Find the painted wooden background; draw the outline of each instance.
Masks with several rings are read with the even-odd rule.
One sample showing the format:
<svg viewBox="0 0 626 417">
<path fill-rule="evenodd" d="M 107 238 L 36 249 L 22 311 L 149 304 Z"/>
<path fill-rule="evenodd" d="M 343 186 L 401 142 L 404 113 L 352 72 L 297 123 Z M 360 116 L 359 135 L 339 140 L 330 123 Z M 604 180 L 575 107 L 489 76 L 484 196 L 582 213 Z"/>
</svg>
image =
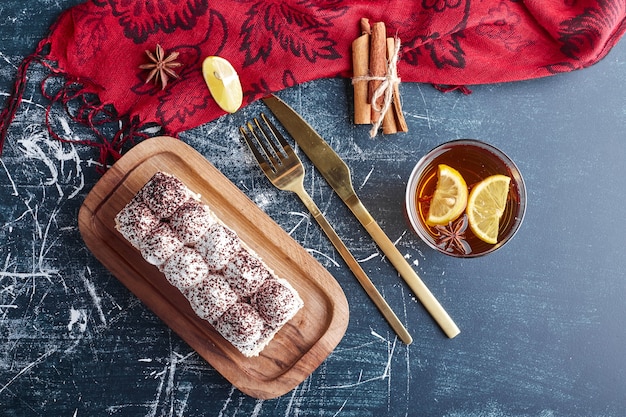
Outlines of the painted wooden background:
<svg viewBox="0 0 626 417">
<path fill-rule="evenodd" d="M 280 94 L 317 129 L 350 166 L 358 195 L 458 324 L 463 333 L 451 341 L 441 333 L 362 228 L 306 159 L 308 190 L 413 335 L 416 342 L 408 347 L 397 340 L 331 245 L 294 195 L 276 189 L 264 178 L 239 137 L 237 127 L 264 109 L 260 103 L 181 135 L 319 260 L 344 287 L 352 313 L 346 336 L 324 363 L 295 390 L 275 400 L 258 401 L 238 392 L 98 263 L 83 244 L 77 226 L 77 213 L 85 196 L 98 179 L 94 149 L 51 140 L 43 123 L 45 101 L 39 93 L 39 82 L 45 73 L 39 66 L 32 67 L 23 105 L 9 134 L 0 165 L 0 415 L 14 416 L 374 416 L 523 417 L 626 416 L 626 301 L 626 258 L 624 254 L 626 151 L 626 44 L 622 41 L 601 63 L 582 71 L 527 82 L 473 87 L 473 95 L 443 94 L 426 85 L 402 84 L 402 93 L 410 133 L 369 139 L 366 128 L 351 125 L 349 80 L 325 80 L 299 86 Z M 472 260 L 453 259 L 433 252 L 410 231 L 403 212 L 404 187 L 414 164 L 429 149 L 449 139 L 479 138 L 500 147 L 518 163 L 527 183 L 528 208 L 524 224 L 515 239 L 495 254 Z M 58 14 L 77 0 L 4 0 L 0 5 L 0 99 L 9 94 L 19 61 L 32 51 Z M 59 110 L 51 115 L 69 138 L 85 134 Z"/>
</svg>

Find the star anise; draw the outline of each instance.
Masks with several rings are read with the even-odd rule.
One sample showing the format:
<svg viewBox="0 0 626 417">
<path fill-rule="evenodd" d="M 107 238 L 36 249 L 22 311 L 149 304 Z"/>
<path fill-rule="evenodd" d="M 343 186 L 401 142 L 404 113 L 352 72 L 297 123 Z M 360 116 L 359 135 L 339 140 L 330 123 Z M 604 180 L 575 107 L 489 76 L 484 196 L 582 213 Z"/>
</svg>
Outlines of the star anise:
<svg viewBox="0 0 626 417">
<path fill-rule="evenodd" d="M 139 65 L 139 69 L 150 70 L 150 72 L 147 77 L 146 82 L 147 83 L 154 79 L 155 84 L 161 84 L 163 90 L 165 89 L 170 78 L 179 78 L 178 74 L 173 69 L 181 66 L 182 64 L 175 61 L 179 57 L 179 52 L 174 52 L 166 56 L 164 49 L 157 43 L 155 54 L 148 50 L 145 51 L 151 63 Z"/>
<path fill-rule="evenodd" d="M 434 226 L 438 234 L 438 238 L 437 245 L 444 250 L 448 252 L 452 252 L 457 251 L 466 255 L 470 254 L 472 250 L 469 244 L 465 239 L 465 232 L 468 226 L 468 220 L 467 215 L 464 214 L 455 221 L 450 223 L 446 226 Z"/>
</svg>

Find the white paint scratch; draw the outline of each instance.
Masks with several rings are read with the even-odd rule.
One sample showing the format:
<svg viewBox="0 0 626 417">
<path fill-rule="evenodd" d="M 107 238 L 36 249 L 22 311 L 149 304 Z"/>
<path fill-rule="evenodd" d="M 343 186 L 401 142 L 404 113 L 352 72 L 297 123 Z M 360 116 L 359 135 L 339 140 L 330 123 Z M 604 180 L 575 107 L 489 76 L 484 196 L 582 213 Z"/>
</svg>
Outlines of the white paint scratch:
<svg viewBox="0 0 626 417">
<path fill-rule="evenodd" d="M 107 324 L 107 320 L 102 308 L 102 304 L 101 297 L 97 294 L 96 289 L 94 285 L 87 277 L 86 273 L 82 273 L 81 275 L 84 285 L 92 299 L 94 305 L 98 313 L 101 322 L 105 325 Z"/>
<path fill-rule="evenodd" d="M 264 210 L 271 204 L 274 199 L 269 195 L 266 194 L 268 193 L 255 193 L 254 197 L 254 201 L 257 206 L 263 210 Z"/>
<path fill-rule="evenodd" d="M 358 189 L 361 190 L 366 184 L 369 180 L 374 170 L 374 169 L 373 165 L 372 167 L 368 173 L 365 177 L 363 181 L 359 187 Z"/>
<path fill-rule="evenodd" d="M 177 390 L 176 381 L 177 367 L 195 353 L 193 352 L 183 356 L 172 350 L 170 356 L 162 371 L 155 374 L 160 380 L 156 390 L 155 397 L 150 406 L 147 417 L 155 417 L 161 408 L 160 416 L 166 415 L 170 417 L 177 415 L 182 416 L 187 405 L 190 389 L 187 389 L 183 398 L 177 398 L 177 393 L 181 390 Z"/>
<path fill-rule="evenodd" d="M 249 416 L 252 417 L 256 417 L 260 416 L 260 413 L 262 409 L 262 406 L 264 402 L 263 400 L 257 400 L 255 403 L 255 405 L 251 415 Z"/>
<path fill-rule="evenodd" d="M 87 327 L 87 312 L 83 309 L 74 309 L 72 306 L 70 309 L 70 320 L 67 326 L 69 332 L 73 333 L 76 327 L 78 333 L 84 333 Z"/>
<path fill-rule="evenodd" d="M 292 391 L 287 405 L 284 413 L 285 417 L 288 417 L 292 415 L 291 410 L 294 404 L 294 400 L 299 389 L 299 387 L 297 387 Z"/>
<path fill-rule="evenodd" d="M 42 355 L 33 362 L 28 365 L 21 370 L 12 378 L 5 384 L 0 388 L 0 394 L 19 378 L 26 373 L 44 361 L 50 356 L 56 352 L 56 349 L 51 349 Z"/>
<path fill-rule="evenodd" d="M 10 65 L 16 70 L 18 69 L 18 67 L 10 61 L 6 55 L 1 52 L 0 53 L 0 57 L 6 62 Z M 4 93 L 0 93 L 0 95 L 9 96 L 9 95 L 10 94 L 2 92 Z M 4 9 L 0 9 L 1 12 Z"/>
<path fill-rule="evenodd" d="M 19 194 L 16 186 L 14 181 L 7 168 L 3 160 L 1 158 L 0 160 L 0 164 L 1 162 L 2 166 L 13 189 L 13 191 L 11 195 L 16 196 L 20 195 Z"/>
<path fill-rule="evenodd" d="M 307 252 L 312 253 L 318 254 L 318 255 L 322 256 L 330 261 L 335 267 L 339 267 L 339 263 L 329 256 L 315 249 L 310 248 L 306 248 Z"/>
<path fill-rule="evenodd" d="M 321 389 L 349 389 L 358 387 L 379 381 L 387 381 L 388 390 L 391 390 L 391 375 L 393 358 L 394 356 L 398 339 L 395 336 L 392 342 L 373 330 L 370 330 L 371 335 L 386 345 L 387 353 L 387 358 L 382 371 L 380 374 L 363 380 L 363 371 L 361 368 L 357 379 L 355 382 L 331 386 L 324 387 Z M 371 344 L 370 342 L 365 345 Z"/>
<path fill-rule="evenodd" d="M 48 243 L 51 226 L 56 223 L 56 217 L 60 209 L 58 206 L 49 213 L 49 219 L 43 229 L 39 218 L 39 206 L 30 207 L 31 199 L 27 199 L 24 203 L 28 209 L 18 218 L 21 219 L 29 215 L 33 218 L 33 232 L 32 251 L 33 265 L 30 271 L 26 272 L 10 271 L 8 268 L 8 256 L 2 271 L 0 271 L 0 277 L 9 277 L 21 279 L 35 278 L 40 277 L 45 278 L 52 284 L 52 277 L 58 275 L 58 269 L 49 267 L 46 258 L 47 255 L 58 239 L 53 239 L 52 243 Z"/>
<path fill-rule="evenodd" d="M 404 230 L 400 236 L 399 235 L 398 239 L 393 242 L 394 246 L 398 246 L 397 245 L 402 239 L 405 235 L 406 234 L 406 230 Z"/>
<path fill-rule="evenodd" d="M 290 212 L 289 214 L 293 216 L 297 216 L 302 218 L 296 223 L 296 224 L 288 233 L 291 237 L 295 231 L 300 227 L 302 223 L 308 223 L 308 220 L 310 216 L 306 213 L 300 212 Z"/>
<path fill-rule="evenodd" d="M 224 404 L 218 415 L 218 417 L 223 417 L 225 412 L 232 400 L 233 396 L 235 392 L 235 387 L 233 386 L 230 391 L 228 397 L 225 399 Z"/>
<path fill-rule="evenodd" d="M 25 127 L 23 136 L 17 141 L 21 147 L 25 157 L 37 160 L 44 164 L 47 168 L 49 172 L 48 179 L 42 184 L 45 186 L 53 186 L 59 191 L 59 197 L 63 197 L 64 193 L 61 186 L 61 178 L 64 182 L 70 179 L 78 180 L 78 184 L 72 187 L 73 189 L 69 194 L 68 199 L 75 197 L 84 187 L 84 177 L 81 166 L 81 159 L 75 146 L 71 143 L 67 144 L 50 138 L 47 132 L 43 130 L 39 124 L 35 124 Z M 66 172 L 66 166 L 67 162 L 72 162 L 72 168 Z M 72 134 L 69 125 L 63 127 Z"/>
<path fill-rule="evenodd" d="M 340 407 L 334 415 L 333 413 L 333 417 L 336 417 L 342 412 L 349 400 L 352 395 L 352 392 L 351 394 L 348 398 L 344 400 Z"/>
<path fill-rule="evenodd" d="M 372 254 L 364 258 L 357 260 L 357 262 L 362 263 L 366 262 L 379 256 L 380 255 L 377 251 L 376 253 L 372 253 Z"/>
</svg>

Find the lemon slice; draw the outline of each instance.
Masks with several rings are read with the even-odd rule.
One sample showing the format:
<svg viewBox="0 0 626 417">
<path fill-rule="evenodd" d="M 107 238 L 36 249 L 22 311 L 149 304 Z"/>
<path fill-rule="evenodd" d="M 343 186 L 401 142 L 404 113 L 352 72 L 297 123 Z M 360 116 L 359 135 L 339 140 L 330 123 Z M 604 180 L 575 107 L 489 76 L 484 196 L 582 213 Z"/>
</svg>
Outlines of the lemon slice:
<svg viewBox="0 0 626 417">
<path fill-rule="evenodd" d="M 496 244 L 499 230 L 499 223 L 505 208 L 509 191 L 510 177 L 503 175 L 493 175 L 481 181 L 471 190 L 467 207 L 467 212 L 470 229 L 477 237 L 485 242 L 492 244 Z"/>
<path fill-rule="evenodd" d="M 243 93 L 238 74 L 230 62 L 223 58 L 218 56 L 209 56 L 203 61 L 202 70 L 203 76 L 211 94 L 218 105 L 226 112 L 233 113 L 239 109 L 243 100 Z"/>
<path fill-rule="evenodd" d="M 428 225 L 446 225 L 457 218 L 462 214 L 466 207 L 468 196 L 468 189 L 465 181 L 458 171 L 445 164 L 440 164 L 438 167 L 438 176 L 436 188 L 430 204 L 427 220 Z"/>
</svg>

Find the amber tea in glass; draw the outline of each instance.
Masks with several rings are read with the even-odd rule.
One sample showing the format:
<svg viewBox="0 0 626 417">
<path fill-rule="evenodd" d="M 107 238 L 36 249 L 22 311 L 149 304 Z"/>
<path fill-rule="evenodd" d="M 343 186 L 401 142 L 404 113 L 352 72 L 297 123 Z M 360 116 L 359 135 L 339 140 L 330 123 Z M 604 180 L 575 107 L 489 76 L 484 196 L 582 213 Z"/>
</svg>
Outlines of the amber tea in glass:
<svg viewBox="0 0 626 417">
<path fill-rule="evenodd" d="M 407 183 L 406 202 L 407 215 L 415 232 L 430 246 L 448 255 L 459 257 L 476 257 L 492 252 L 506 243 L 517 231 L 522 221 L 526 205 L 526 192 L 523 179 L 517 167 L 509 157 L 496 148 L 478 140 L 464 139 L 449 142 L 435 148 L 420 160 L 415 167 Z M 439 164 L 445 164 L 457 170 L 463 177 L 470 191 L 473 186 L 491 175 L 502 174 L 511 178 L 505 211 L 500 220 L 497 244 L 486 243 L 474 235 L 467 223 L 467 217 L 465 213 L 448 225 L 432 226 L 427 224 L 429 206 L 437 184 L 437 173 Z"/>
</svg>

